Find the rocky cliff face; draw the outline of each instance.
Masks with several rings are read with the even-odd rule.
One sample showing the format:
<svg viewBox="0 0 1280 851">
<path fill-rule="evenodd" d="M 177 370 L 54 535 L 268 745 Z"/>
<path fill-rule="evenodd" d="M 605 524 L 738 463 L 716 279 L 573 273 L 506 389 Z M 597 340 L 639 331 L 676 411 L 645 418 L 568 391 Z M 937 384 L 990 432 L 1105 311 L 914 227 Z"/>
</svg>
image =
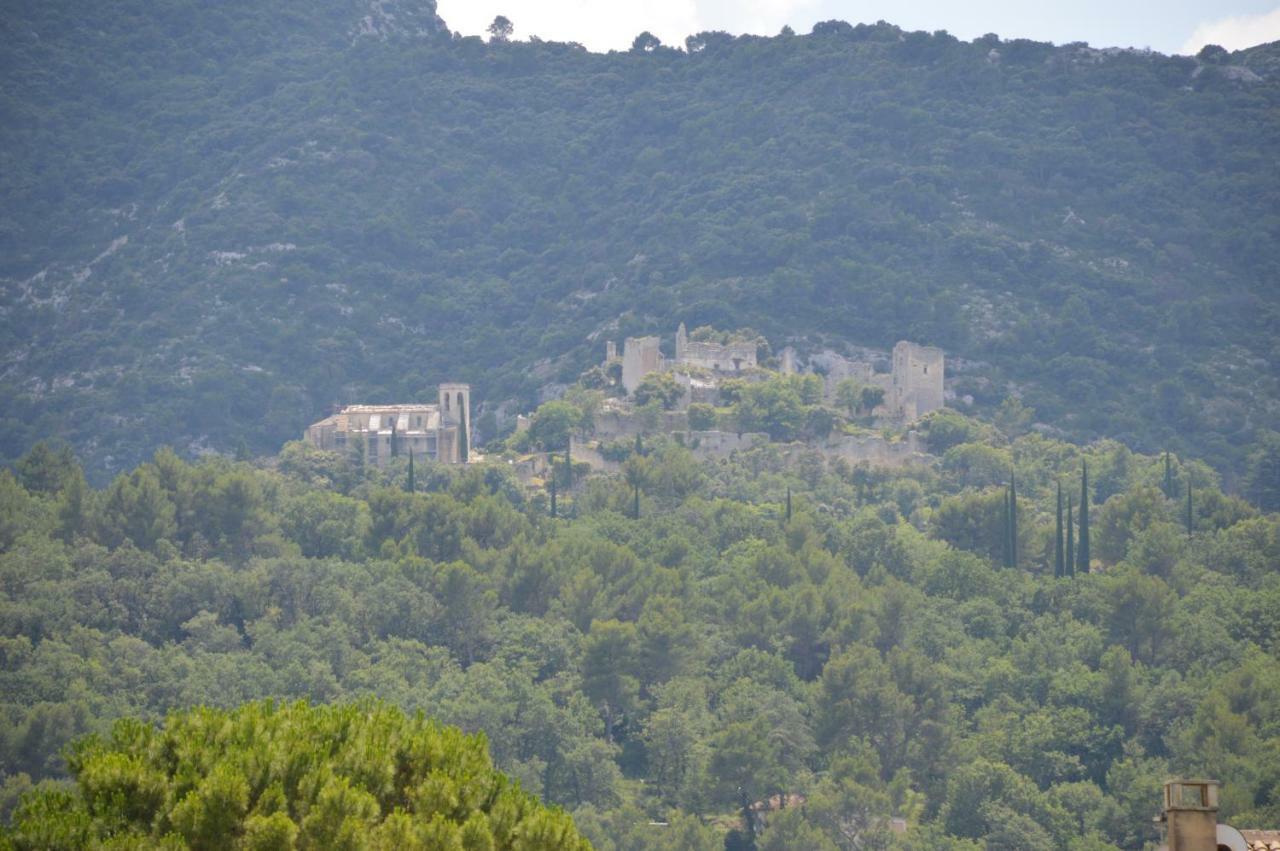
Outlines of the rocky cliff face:
<svg viewBox="0 0 1280 851">
<path fill-rule="evenodd" d="M 374 37 L 384 40 L 397 37 L 427 37 L 450 34 L 444 22 L 438 15 L 436 3 L 432 0 L 363 0 L 357 4 L 361 13 L 358 21 L 352 32 L 353 37 Z"/>
</svg>

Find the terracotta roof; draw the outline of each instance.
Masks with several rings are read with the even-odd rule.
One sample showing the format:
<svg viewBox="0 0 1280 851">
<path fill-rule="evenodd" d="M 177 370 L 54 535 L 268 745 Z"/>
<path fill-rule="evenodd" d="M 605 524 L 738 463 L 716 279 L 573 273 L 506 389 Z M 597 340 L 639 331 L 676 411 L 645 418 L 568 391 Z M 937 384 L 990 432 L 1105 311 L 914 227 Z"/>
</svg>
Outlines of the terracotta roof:
<svg viewBox="0 0 1280 851">
<path fill-rule="evenodd" d="M 1280 851 L 1280 830 L 1241 830 L 1240 832 L 1248 845 L 1249 851 Z"/>
</svg>

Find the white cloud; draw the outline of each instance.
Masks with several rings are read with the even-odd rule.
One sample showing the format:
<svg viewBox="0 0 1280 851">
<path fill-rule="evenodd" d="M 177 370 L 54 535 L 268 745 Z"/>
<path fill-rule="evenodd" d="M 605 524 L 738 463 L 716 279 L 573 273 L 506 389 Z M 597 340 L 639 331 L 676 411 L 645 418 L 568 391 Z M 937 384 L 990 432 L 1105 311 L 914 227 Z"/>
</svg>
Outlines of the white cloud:
<svg viewBox="0 0 1280 851">
<path fill-rule="evenodd" d="M 1280 6 L 1272 11 L 1255 15 L 1232 16 L 1201 23 L 1179 51 L 1183 54 L 1194 55 L 1207 44 L 1215 44 L 1232 51 L 1246 48 L 1280 39 Z"/>
<path fill-rule="evenodd" d="M 682 46 L 687 36 L 703 30 L 722 29 L 736 33 L 774 34 L 800 10 L 817 4 L 818 0 L 465 0 L 439 0 L 438 12 L 450 28 L 468 35 L 483 35 L 496 14 L 505 15 L 514 23 L 516 39 L 526 39 L 531 35 L 550 41 L 578 42 L 594 51 L 629 48 L 636 35 L 648 30 L 669 46 Z"/>
</svg>

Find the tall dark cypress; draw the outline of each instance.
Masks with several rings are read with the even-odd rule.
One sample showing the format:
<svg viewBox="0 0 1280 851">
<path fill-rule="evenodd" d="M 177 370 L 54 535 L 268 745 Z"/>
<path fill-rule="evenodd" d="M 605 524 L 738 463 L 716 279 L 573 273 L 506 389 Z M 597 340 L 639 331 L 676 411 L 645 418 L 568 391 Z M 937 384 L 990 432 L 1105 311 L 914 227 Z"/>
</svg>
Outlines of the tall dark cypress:
<svg viewBox="0 0 1280 851">
<path fill-rule="evenodd" d="M 785 516 L 788 523 L 792 518 L 792 497 L 790 488 L 788 485 L 786 492 Z"/>
<path fill-rule="evenodd" d="M 1061 578 L 1065 575 L 1063 527 L 1063 500 L 1060 480 L 1057 484 L 1056 517 L 1054 549 L 1054 578 Z"/>
<path fill-rule="evenodd" d="M 1010 513 L 1009 508 L 1008 491 L 1007 488 L 1002 497 L 1001 547 L 1002 563 L 1006 568 L 1011 566 L 1009 539 Z"/>
<path fill-rule="evenodd" d="M 413 450 L 410 448 L 409 456 L 407 486 L 407 490 L 410 494 L 414 493 L 416 489 L 415 478 L 414 457 Z"/>
<path fill-rule="evenodd" d="M 1079 538 L 1077 552 L 1077 572 L 1084 574 L 1089 572 L 1090 566 L 1089 498 L 1088 484 L 1087 461 L 1084 461 L 1082 469 L 1081 502 L 1079 513 Z"/>
<path fill-rule="evenodd" d="M 573 486 L 573 473 L 571 453 L 571 439 L 567 445 L 565 451 L 566 477 L 566 488 L 571 490 Z"/>
<path fill-rule="evenodd" d="M 552 464 L 549 485 L 550 507 L 550 516 L 554 519 L 557 515 L 557 490 L 556 477 L 554 469 L 554 464 Z"/>
<path fill-rule="evenodd" d="M 1186 511 L 1186 529 L 1188 537 L 1192 536 L 1194 528 L 1192 489 L 1190 480 L 1188 477 L 1187 488 Z"/>
<path fill-rule="evenodd" d="M 633 513 L 633 517 L 638 520 L 640 517 L 640 489 L 638 481 L 634 486 Z"/>
<path fill-rule="evenodd" d="M 1176 495 L 1174 488 L 1170 454 L 1167 450 L 1164 454 L 1164 491 L 1167 498 L 1172 500 Z"/>
<path fill-rule="evenodd" d="M 469 433 L 465 407 L 459 405 L 460 424 L 459 429 L 459 457 L 461 462 L 465 464 L 469 459 Z"/>
<path fill-rule="evenodd" d="M 1010 515 L 1009 532 L 1010 566 L 1014 568 L 1018 567 L 1018 514 L 1015 476 L 1011 472 L 1011 477 L 1009 489 L 1009 511 Z"/>
<path fill-rule="evenodd" d="M 1067 577 L 1074 576 L 1075 570 L 1075 559 L 1073 512 L 1073 499 L 1069 494 L 1067 504 L 1066 527 L 1065 560 L 1065 573 Z"/>
</svg>

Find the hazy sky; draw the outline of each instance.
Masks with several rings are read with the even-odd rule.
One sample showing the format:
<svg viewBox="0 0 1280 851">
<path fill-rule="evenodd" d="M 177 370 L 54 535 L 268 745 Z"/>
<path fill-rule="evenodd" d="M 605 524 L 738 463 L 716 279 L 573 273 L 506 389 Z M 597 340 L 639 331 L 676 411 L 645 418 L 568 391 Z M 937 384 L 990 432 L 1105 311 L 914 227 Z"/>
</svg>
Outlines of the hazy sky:
<svg viewBox="0 0 1280 851">
<path fill-rule="evenodd" d="M 679 47 L 687 35 L 704 30 L 724 30 L 734 33 L 775 34 L 786 23 L 798 32 L 807 33 L 817 20 L 840 19 L 854 23 L 884 20 L 910 30 L 945 30 L 966 40 L 992 31 L 1004 38 L 1023 37 L 1058 43 L 1085 41 L 1092 45 L 1148 47 L 1164 53 L 1193 53 L 1208 42 L 1235 49 L 1280 39 L 1280 2 L 1269 0 L 1087 0 L 1040 2 L 1033 0 L 770 0 L 485 0 L 439 0 L 439 13 L 452 30 L 481 35 L 497 13 L 505 15 L 515 23 L 517 40 L 534 35 L 546 40 L 576 41 L 595 51 L 627 48 L 637 34 L 648 29 L 665 42 Z"/>
</svg>

